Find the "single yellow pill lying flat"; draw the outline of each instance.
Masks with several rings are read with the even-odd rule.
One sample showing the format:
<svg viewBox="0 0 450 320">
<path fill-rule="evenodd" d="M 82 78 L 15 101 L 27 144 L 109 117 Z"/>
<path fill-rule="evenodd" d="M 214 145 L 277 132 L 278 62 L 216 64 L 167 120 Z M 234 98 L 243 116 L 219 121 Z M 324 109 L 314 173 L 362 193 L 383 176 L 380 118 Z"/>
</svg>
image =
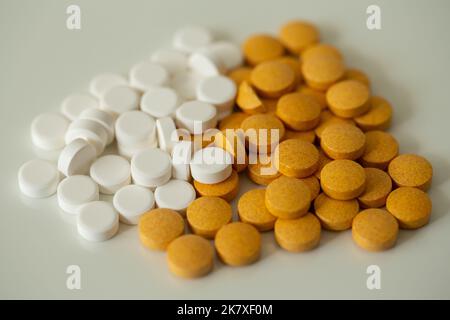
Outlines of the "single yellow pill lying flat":
<svg viewBox="0 0 450 320">
<path fill-rule="evenodd" d="M 278 170 L 284 175 L 289 177 L 302 178 L 310 176 L 317 170 L 319 163 L 319 153 L 316 147 L 311 143 L 297 139 L 290 139 L 282 142 L 278 145 L 274 155 L 275 164 Z"/>
<path fill-rule="evenodd" d="M 249 64 L 253 66 L 261 63 L 267 61 L 283 56 L 285 51 L 283 45 L 275 38 L 270 35 L 262 34 L 258 34 L 250 37 L 246 39 L 243 45 L 243 53 L 246 60 Z"/>
<path fill-rule="evenodd" d="M 239 189 L 239 176 L 235 170 L 233 170 L 229 178 L 219 183 L 213 184 L 204 184 L 194 180 L 194 186 L 197 192 L 200 196 L 219 197 L 223 199 L 228 202 L 230 202 L 237 196 Z"/>
<path fill-rule="evenodd" d="M 318 124 L 320 119 L 321 107 L 315 98 L 296 92 L 282 96 L 279 100 L 277 105 L 276 114 L 286 125 L 288 127 L 294 130 L 309 130 L 315 128 Z"/>
<path fill-rule="evenodd" d="M 335 83 L 341 79 L 344 74 L 345 69 L 344 64 L 342 60 L 335 57 L 329 56 L 312 56 L 307 59 L 303 60 L 302 65 L 302 73 L 305 80 L 309 87 L 319 90 L 325 91 L 329 88 Z"/>
<path fill-rule="evenodd" d="M 324 92 L 314 89 L 302 84 L 297 87 L 297 92 L 310 96 L 316 99 L 316 100 L 319 104 L 322 110 L 326 109 L 327 107 L 326 97 Z"/>
<path fill-rule="evenodd" d="M 333 160 L 329 158 L 328 157 L 323 151 L 323 150 L 320 149 L 319 152 L 319 163 L 318 168 L 314 174 L 316 178 L 318 178 L 320 181 L 320 175 L 322 170 L 324 166 Z"/>
<path fill-rule="evenodd" d="M 278 244 L 284 249 L 291 252 L 301 252 L 313 249 L 320 243 L 321 227 L 319 220 L 312 213 L 308 213 L 304 216 L 296 219 L 289 220 L 283 219 L 278 219 L 275 224 L 275 238 Z"/>
<path fill-rule="evenodd" d="M 238 213 L 240 218 L 242 222 L 248 223 L 256 227 L 260 232 L 271 230 L 273 229 L 275 222 L 277 218 L 271 214 L 267 209 L 265 205 L 265 189 L 255 189 L 248 191 L 241 196 L 238 203 Z"/>
<path fill-rule="evenodd" d="M 203 276 L 209 273 L 213 268 L 214 249 L 208 240 L 196 235 L 184 235 L 171 242 L 167 250 L 167 258 L 169 269 L 175 275 L 185 278 L 195 278 Z"/>
<path fill-rule="evenodd" d="M 306 178 L 298 179 L 304 182 L 308 187 L 310 189 L 311 197 L 311 201 L 314 201 L 319 194 L 320 192 L 320 183 L 317 177 L 313 175 L 311 176 Z"/>
<path fill-rule="evenodd" d="M 302 82 L 301 64 L 298 58 L 291 56 L 284 56 L 274 60 L 285 64 L 289 67 L 291 68 L 295 75 L 295 84 L 297 85 Z"/>
<path fill-rule="evenodd" d="M 246 153 L 245 142 L 245 137 L 244 132 L 241 128 L 236 130 L 220 131 L 215 134 L 214 141 L 214 145 L 225 150 L 233 156 L 233 169 L 237 171 L 238 173 L 243 171 L 247 168 L 248 162 L 248 158 Z"/>
<path fill-rule="evenodd" d="M 322 149 L 327 155 L 329 157 L 333 159 L 344 159 L 355 160 L 361 157 L 364 153 L 366 141 L 366 137 L 362 131 L 355 126 L 348 124 L 334 124 L 326 127 L 323 131 L 321 137 L 320 145 Z"/>
<path fill-rule="evenodd" d="M 267 61 L 258 65 L 252 70 L 251 77 L 251 83 L 260 95 L 267 98 L 278 98 L 294 89 L 296 77 L 294 71 L 284 63 L 277 61 Z"/>
<path fill-rule="evenodd" d="M 339 50 L 335 47 L 331 45 L 323 43 L 317 43 L 319 44 L 312 45 L 302 52 L 300 56 L 301 60 L 301 62 L 307 61 L 309 58 L 314 57 L 320 57 L 325 58 L 329 57 L 334 58 L 341 60 L 343 60 L 343 57 Z"/>
<path fill-rule="evenodd" d="M 220 259 L 226 264 L 233 266 L 241 266 L 250 264 L 259 259 L 261 248 L 261 235 L 255 227 L 249 224 L 241 222 L 235 222 L 223 226 L 217 233 L 215 240 L 215 246 Z"/>
<path fill-rule="evenodd" d="M 358 198 L 360 203 L 363 208 L 377 208 L 382 207 L 386 204 L 386 200 L 388 196 L 392 190 L 392 181 L 388 174 L 380 169 L 374 168 L 365 168 L 366 178 L 366 185 L 365 190 Z"/>
<path fill-rule="evenodd" d="M 314 143 L 315 141 L 316 135 L 314 130 L 304 131 L 297 131 L 291 130 L 287 130 L 285 131 L 284 140 L 293 139 L 297 139 L 305 141 L 310 143 Z"/>
<path fill-rule="evenodd" d="M 228 77 L 234 81 L 237 87 L 244 81 L 250 82 L 250 76 L 252 69 L 253 68 L 243 66 L 235 69 L 228 73 Z"/>
<path fill-rule="evenodd" d="M 154 209 L 142 215 L 138 224 L 139 235 L 141 243 L 147 248 L 155 250 L 166 250 L 169 244 L 175 239 L 179 237 L 184 233 L 185 226 L 182 216 L 174 210 L 161 208 L 157 209 Z"/>
<path fill-rule="evenodd" d="M 248 165 L 247 172 L 248 177 L 255 183 L 261 185 L 267 185 L 277 178 L 281 176 L 281 173 L 276 168 L 274 163 L 269 155 L 260 154 L 258 157 L 257 162 L 253 164 L 251 163 Z M 261 161 L 261 157 L 263 158 Z"/>
<path fill-rule="evenodd" d="M 345 80 L 337 83 L 330 87 L 326 94 L 327 103 L 331 111 L 336 115 L 345 118 L 351 118 L 359 116 L 365 113 L 369 110 L 370 106 L 369 100 L 370 94 L 368 87 L 359 81 L 351 80 Z"/>
<path fill-rule="evenodd" d="M 314 202 L 315 213 L 321 222 L 323 227 L 328 230 L 336 231 L 340 231 L 345 230 L 351 228 L 353 219 L 359 212 L 359 205 L 357 199 L 349 200 L 336 200 L 329 197 L 324 193 L 321 193 Z"/>
<path fill-rule="evenodd" d="M 261 100 L 258 96 L 254 90 L 247 81 L 242 81 L 238 89 L 236 101 L 237 104 L 245 113 L 252 114 L 260 113 L 265 111 L 265 107 Z"/>
<path fill-rule="evenodd" d="M 369 111 L 364 114 L 354 118 L 354 120 L 359 127 L 364 131 L 375 130 L 384 130 L 388 129 L 391 123 L 392 116 L 392 112 L 393 113 L 391 104 L 385 99 L 380 97 L 372 96 L 369 101 L 370 107 Z"/>
<path fill-rule="evenodd" d="M 240 129 L 241 127 L 242 122 L 249 116 L 249 114 L 242 112 L 233 112 L 233 113 L 221 120 L 219 124 L 219 128 L 222 132 L 223 131 L 227 129 L 232 129 L 237 130 L 235 129 Z"/>
<path fill-rule="evenodd" d="M 334 124 L 346 124 L 355 125 L 354 121 L 351 119 L 347 119 L 336 116 L 328 110 L 323 110 L 321 113 L 319 123 L 317 127 L 315 129 L 316 136 L 320 139 L 322 134 L 326 127 L 327 127 Z"/>
<path fill-rule="evenodd" d="M 396 219 L 388 211 L 381 209 L 367 209 L 362 211 L 354 218 L 352 228 L 352 236 L 355 243 L 362 248 L 371 251 L 380 251 L 388 249 L 394 246 L 396 242 L 398 233 L 398 224 Z"/>
<path fill-rule="evenodd" d="M 378 168 L 383 170 L 387 168 L 389 163 L 398 155 L 399 145 L 397 141 L 391 134 L 381 131 L 375 130 L 377 131 L 369 131 L 365 133 L 366 139 L 366 147 L 363 155 L 361 159 L 362 165 L 366 167 L 371 167 Z"/>
<path fill-rule="evenodd" d="M 432 181 L 433 171 L 431 164 L 424 158 L 420 156 L 411 154 L 402 154 L 393 159 L 389 164 L 388 169 L 389 174 L 397 186 L 404 187 L 414 187 L 426 191 L 430 186 Z"/>
<path fill-rule="evenodd" d="M 386 206 L 388 211 L 398 219 L 401 228 L 406 229 L 417 229 L 427 224 L 431 215 L 432 205 L 431 199 L 429 197 L 425 192 L 416 188 L 406 187 L 400 187 L 390 193 L 387 199 Z"/>
<path fill-rule="evenodd" d="M 281 27 L 279 34 L 280 39 L 283 44 L 290 52 L 294 54 L 298 54 L 308 47 L 318 42 L 319 40 L 319 32 L 316 27 L 312 24 L 308 22 L 304 21 L 295 20 L 287 23 Z"/>
<path fill-rule="evenodd" d="M 369 89 L 370 87 L 370 81 L 367 75 L 362 71 L 358 69 L 351 68 L 346 70 L 344 76 L 343 75 L 343 80 L 355 80 L 360 82 L 367 86 Z"/>
<path fill-rule="evenodd" d="M 285 130 L 283 123 L 276 116 L 269 114 L 255 114 L 247 118 L 242 122 L 241 127 L 244 131 L 249 147 L 249 153 L 271 153 L 275 148 L 284 136 Z"/>
</svg>

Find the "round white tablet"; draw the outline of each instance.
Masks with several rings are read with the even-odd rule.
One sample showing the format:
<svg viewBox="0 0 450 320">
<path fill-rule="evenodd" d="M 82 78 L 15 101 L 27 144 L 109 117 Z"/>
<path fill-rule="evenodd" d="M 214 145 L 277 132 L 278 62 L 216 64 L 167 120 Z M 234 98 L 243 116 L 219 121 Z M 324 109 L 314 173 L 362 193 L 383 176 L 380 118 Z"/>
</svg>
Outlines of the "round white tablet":
<svg viewBox="0 0 450 320">
<path fill-rule="evenodd" d="M 19 187 L 22 193 L 29 197 L 36 198 L 44 198 L 53 195 L 56 191 L 60 179 L 60 175 L 55 165 L 45 160 L 36 159 L 27 162 L 20 167 L 18 174 Z"/>
<path fill-rule="evenodd" d="M 220 121 L 227 117 L 233 113 L 233 108 L 229 108 L 231 109 L 226 109 L 218 113 L 217 118 L 218 121 Z"/>
<path fill-rule="evenodd" d="M 152 54 L 151 59 L 152 62 L 162 65 L 172 76 L 178 73 L 187 71 L 187 56 L 183 53 L 177 50 L 171 49 L 160 49 Z"/>
<path fill-rule="evenodd" d="M 84 204 L 90 202 L 99 200 L 99 191 L 98 186 L 90 177 L 82 175 L 73 176 L 67 177 L 58 185 L 57 192 L 57 196 L 59 205 L 61 209 L 68 213 L 73 214 L 77 214 L 80 207 Z"/>
<path fill-rule="evenodd" d="M 196 95 L 196 88 L 198 83 L 202 78 L 202 76 L 193 72 L 182 72 L 184 73 L 179 73 L 174 76 L 172 80 L 171 84 L 181 98 L 185 100 L 190 100 L 195 99 Z"/>
<path fill-rule="evenodd" d="M 131 161 L 131 172 L 134 183 L 146 187 L 156 187 L 164 184 L 171 179 L 171 158 L 167 153 L 159 149 L 147 149 L 134 155 Z"/>
<path fill-rule="evenodd" d="M 237 68 L 243 64 L 243 56 L 241 50 L 239 46 L 231 42 L 225 41 L 219 41 L 213 43 L 209 45 L 209 49 L 213 52 L 214 55 L 218 57 L 220 61 L 227 71 Z"/>
<path fill-rule="evenodd" d="M 57 113 L 45 113 L 36 117 L 33 121 L 31 125 L 31 136 L 33 144 L 40 149 L 45 150 L 54 150 L 63 148 L 65 145 L 65 135 L 70 124 L 70 121 L 61 114 Z"/>
<path fill-rule="evenodd" d="M 174 120 L 170 117 L 165 117 L 156 120 L 156 124 L 158 141 L 159 148 L 160 148 L 164 151 L 168 152 L 170 154 L 172 150 L 173 146 L 178 140 L 176 128 Z"/>
<path fill-rule="evenodd" d="M 191 180 L 190 165 L 193 149 L 193 145 L 192 141 L 178 141 L 174 146 L 172 152 L 172 177 L 175 179 L 189 181 Z"/>
<path fill-rule="evenodd" d="M 218 75 L 224 71 L 224 68 L 218 58 L 210 51 L 206 48 L 195 52 L 190 55 L 188 63 L 190 69 L 199 74 L 206 77 L 209 77 Z"/>
<path fill-rule="evenodd" d="M 89 173 L 90 166 L 96 158 L 96 151 L 94 147 L 84 139 L 76 139 L 66 146 L 61 153 L 58 160 L 58 170 L 66 176 L 79 175 L 85 175 Z"/>
<path fill-rule="evenodd" d="M 130 163 L 124 158 L 120 156 L 116 155 L 107 155 L 97 159 L 92 165 L 90 169 L 90 175 L 95 182 L 99 185 L 100 192 L 103 194 L 114 194 L 118 190 L 124 186 L 130 184 L 131 178 Z"/>
<path fill-rule="evenodd" d="M 190 203 L 196 199 L 196 193 L 194 188 L 189 182 L 182 180 L 172 180 L 162 186 L 157 187 L 155 191 L 155 200 L 158 208 L 166 208 L 174 210 L 180 213 L 184 214 L 186 210 Z"/>
<path fill-rule="evenodd" d="M 148 149 L 157 148 L 158 146 L 157 140 L 153 140 L 155 141 L 150 141 L 143 145 L 137 146 L 138 147 L 132 146 L 126 146 L 121 144 L 117 144 L 117 146 L 118 154 L 125 158 L 129 160 L 136 154 L 144 150 Z"/>
<path fill-rule="evenodd" d="M 98 109 L 91 108 L 85 110 L 80 114 L 79 119 L 86 119 L 98 122 L 100 124 L 101 124 L 106 131 L 107 135 L 107 146 L 113 142 L 115 135 L 115 119 L 111 114 L 106 111 Z"/>
<path fill-rule="evenodd" d="M 226 151 L 217 147 L 207 147 L 196 152 L 193 157 L 190 165 L 192 177 L 200 183 L 209 184 L 213 184 L 221 182 L 227 179 L 232 174 L 232 156 Z"/>
<path fill-rule="evenodd" d="M 107 90 L 102 97 L 100 107 L 105 110 L 113 113 L 117 115 L 127 111 L 136 110 L 139 108 L 140 94 L 137 90 L 125 85 L 113 87 Z"/>
<path fill-rule="evenodd" d="M 154 208 L 155 202 L 154 196 L 152 191 L 147 188 L 135 185 L 129 185 L 122 188 L 114 195 L 113 202 L 115 208 L 119 213 L 121 222 L 131 225 L 137 225 L 141 216 L 141 215 L 150 210 Z"/>
<path fill-rule="evenodd" d="M 140 106 L 141 106 L 141 110 L 156 118 L 160 118 L 170 116 L 174 116 L 176 109 L 180 106 L 181 100 L 179 96 L 175 90 L 167 87 L 156 87 L 150 89 L 142 96 Z"/>
<path fill-rule="evenodd" d="M 103 201 L 94 201 L 89 203 L 88 203 L 81 206 L 78 211 L 77 222 L 77 228 L 80 235 L 87 240 L 95 242 L 108 240 L 116 234 L 119 228 L 119 215 L 111 203 Z"/>
<path fill-rule="evenodd" d="M 99 102 L 95 97 L 88 94 L 72 94 L 64 99 L 61 105 L 61 111 L 68 119 L 72 121 L 77 119 L 84 110 L 92 108 L 99 108 Z"/>
<path fill-rule="evenodd" d="M 214 105 L 216 106 L 218 113 L 229 110 L 229 109 L 233 108 L 237 90 L 234 82 L 226 76 L 217 76 L 205 78 L 199 82 L 196 92 L 197 92 L 197 99 Z"/>
<path fill-rule="evenodd" d="M 130 80 L 130 85 L 135 88 L 142 91 L 146 91 L 153 87 L 160 86 L 164 86 L 168 84 L 169 80 L 169 74 L 166 69 L 162 66 L 155 63 L 149 62 L 142 62 L 132 67 L 129 74 Z"/>
<path fill-rule="evenodd" d="M 138 147 L 145 146 L 156 141 L 156 124 L 153 118 L 146 113 L 141 111 L 129 111 L 120 115 L 115 124 L 116 138 L 117 142 L 125 147 Z"/>
<path fill-rule="evenodd" d="M 123 76 L 119 74 L 111 73 L 104 73 L 98 75 L 91 80 L 89 87 L 90 92 L 99 99 L 104 95 L 104 93 L 113 87 L 120 86 L 128 85 L 128 80 Z"/>
<path fill-rule="evenodd" d="M 183 52 L 191 53 L 197 49 L 205 46 L 211 43 L 213 37 L 210 31 L 204 27 L 196 26 L 187 26 L 180 29 L 175 33 L 173 41 L 173 46 L 177 49 Z"/>
<path fill-rule="evenodd" d="M 212 105 L 208 103 L 195 100 L 194 101 L 184 102 L 176 111 L 176 123 L 178 127 L 186 129 L 192 133 L 199 134 L 205 131 L 210 128 L 214 128 L 218 122 L 216 117 L 217 113 L 216 108 Z"/>
<path fill-rule="evenodd" d="M 66 144 L 70 144 L 73 141 L 77 139 L 83 139 L 87 141 L 93 145 L 96 151 L 97 156 L 104 152 L 108 139 L 107 133 L 101 124 L 95 121 L 86 119 L 77 119 L 71 123 L 67 131 L 65 136 L 65 140 Z"/>
</svg>

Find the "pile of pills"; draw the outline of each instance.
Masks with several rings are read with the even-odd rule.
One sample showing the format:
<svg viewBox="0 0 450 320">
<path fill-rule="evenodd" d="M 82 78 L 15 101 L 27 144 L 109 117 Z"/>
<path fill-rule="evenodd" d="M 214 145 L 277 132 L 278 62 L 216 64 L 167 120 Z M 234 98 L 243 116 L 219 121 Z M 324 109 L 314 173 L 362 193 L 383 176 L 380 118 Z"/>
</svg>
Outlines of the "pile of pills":
<svg viewBox="0 0 450 320">
<path fill-rule="evenodd" d="M 63 100 L 60 112 L 42 114 L 33 121 L 31 128 L 32 143 L 41 158 L 25 163 L 19 170 L 19 187 L 28 197 L 43 198 L 55 194 L 62 210 L 77 217 L 77 228 L 80 235 L 90 241 L 103 241 L 115 236 L 120 222 L 138 226 L 139 240 L 148 249 L 167 251 L 168 268 L 178 276 L 191 278 L 205 275 L 213 269 L 215 253 L 225 265 L 238 266 L 250 264 L 260 259 L 262 232 L 274 231 L 274 238 L 281 248 L 293 252 L 311 250 L 320 243 L 321 229 L 336 231 L 351 229 L 354 242 L 364 249 L 375 251 L 387 249 L 395 245 L 399 228 L 416 229 L 428 223 L 431 212 L 431 201 L 426 191 L 430 187 L 433 173 L 430 163 L 420 155 L 400 154 L 397 140 L 387 132 L 392 118 L 392 106 L 383 98 L 372 95 L 369 79 L 362 71 L 348 67 L 340 51 L 331 45 L 319 42 L 319 32 L 314 25 L 303 21 L 292 21 L 281 27 L 278 37 L 268 34 L 256 34 L 247 38 L 241 48 L 227 41 L 216 41 L 209 30 L 191 25 L 175 32 L 172 48 L 159 49 L 148 58 L 132 67 L 127 77 L 113 73 L 100 74 L 90 81 L 89 93 L 73 94 Z M 238 196 L 240 180 L 244 174 L 256 185 L 237 200 L 237 213 L 240 221 L 233 221 L 232 201 Z M 100 194 L 113 195 L 113 202 L 101 201 Z"/>
</svg>

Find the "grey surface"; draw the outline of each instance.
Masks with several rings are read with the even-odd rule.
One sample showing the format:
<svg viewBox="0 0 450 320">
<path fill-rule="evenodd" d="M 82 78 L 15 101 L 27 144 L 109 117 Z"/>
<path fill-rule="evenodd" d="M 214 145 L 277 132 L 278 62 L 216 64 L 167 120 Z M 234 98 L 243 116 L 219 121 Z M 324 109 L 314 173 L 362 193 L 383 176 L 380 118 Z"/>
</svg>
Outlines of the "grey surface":
<svg viewBox="0 0 450 320">
<path fill-rule="evenodd" d="M 376 1 L 382 8 L 382 31 L 368 31 L 365 25 L 366 7 L 374 1 L 244 1 L 240 0 L 214 1 L 36 1 L 0 0 L 0 122 L 1 138 L 0 177 L 0 298 L 233 298 L 237 299 L 280 298 L 450 298 L 450 180 L 450 167 L 448 86 L 450 47 L 448 40 L 450 1 Z M 186 24 L 202 24 L 210 27 L 220 36 L 240 41 L 253 32 L 276 32 L 281 24 L 291 18 L 311 19 L 321 28 L 323 39 L 343 49 L 348 65 L 361 68 L 370 75 L 375 93 L 386 96 L 395 106 L 395 119 L 391 131 L 399 140 L 402 152 L 420 153 L 430 159 L 435 169 L 435 178 L 430 192 L 433 202 L 432 222 L 421 230 L 400 233 L 398 244 L 395 249 L 382 253 L 366 253 L 353 244 L 350 232 L 334 233 L 324 232 L 320 247 L 308 253 L 290 254 L 279 249 L 270 234 L 264 234 L 263 256 L 260 262 L 250 267 L 230 268 L 218 263 L 214 272 L 208 277 L 193 281 L 179 280 L 168 273 L 164 253 L 149 252 L 140 246 L 135 227 L 121 227 L 119 234 L 110 241 L 97 244 L 87 243 L 78 236 L 72 221 L 57 208 L 56 199 L 30 200 L 21 196 L 17 186 L 17 170 L 22 163 L 34 157 L 29 136 L 29 126 L 33 117 L 44 111 L 57 110 L 61 101 L 67 94 L 86 89 L 88 81 L 98 72 L 109 71 L 126 72 L 132 64 L 148 57 L 152 50 L 169 43 L 175 29 Z M 68 31 L 65 26 L 67 4 L 80 4 L 82 12 L 82 31 Z M 80 265 L 82 272 L 82 289 L 76 292 L 66 289 L 66 267 L 73 264 Z M 382 289 L 370 291 L 366 287 L 366 267 L 372 264 L 380 265 L 382 272 Z"/>
</svg>

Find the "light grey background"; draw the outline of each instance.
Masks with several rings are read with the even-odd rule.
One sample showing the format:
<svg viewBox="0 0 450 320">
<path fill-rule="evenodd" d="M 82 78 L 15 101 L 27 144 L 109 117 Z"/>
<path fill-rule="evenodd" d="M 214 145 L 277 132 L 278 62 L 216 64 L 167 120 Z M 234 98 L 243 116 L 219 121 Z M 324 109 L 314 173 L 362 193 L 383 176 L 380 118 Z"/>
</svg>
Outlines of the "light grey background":
<svg viewBox="0 0 450 320">
<path fill-rule="evenodd" d="M 450 1 L 302 1 L 182 0 L 146 1 L 72 1 L 0 0 L 0 147 L 0 298 L 178 298 L 182 299 L 209 298 L 257 299 L 262 298 L 450 298 L 450 187 L 449 106 L 450 44 L 448 40 Z M 394 249 L 383 253 L 368 253 L 357 248 L 352 241 L 350 232 L 334 233 L 324 232 L 320 247 L 308 253 L 290 254 L 279 249 L 273 239 L 272 233 L 264 235 L 262 260 L 250 267 L 230 268 L 218 263 L 210 276 L 194 281 L 175 278 L 167 270 L 164 254 L 151 252 L 140 246 L 135 227 L 121 227 L 119 234 L 111 241 L 95 244 L 87 243 L 78 236 L 73 222 L 57 208 L 55 199 L 31 200 L 22 197 L 17 186 L 17 170 L 22 163 L 34 157 L 29 136 L 29 126 L 33 118 L 41 112 L 57 110 L 62 99 L 70 93 L 85 90 L 91 77 L 102 71 L 127 72 L 132 64 L 148 57 L 152 50 L 169 43 L 174 30 L 186 24 L 198 24 L 211 27 L 218 36 L 238 41 L 255 32 L 277 32 L 280 25 L 292 18 L 306 18 L 318 24 L 324 40 L 341 48 L 349 65 L 365 70 L 371 78 L 374 92 L 389 99 L 396 110 L 391 132 L 400 140 L 401 152 L 419 153 L 431 160 L 435 170 L 434 182 L 430 192 L 433 202 L 432 222 L 421 230 L 400 233 L 398 244 Z M 66 8 L 70 4 L 80 4 L 82 13 L 82 31 L 70 31 L 65 28 Z M 382 12 L 382 31 L 369 31 L 366 27 L 366 7 L 372 3 L 380 5 Z M 72 264 L 80 265 L 82 272 L 82 291 L 66 290 L 66 267 Z M 372 264 L 380 265 L 382 272 L 382 289 L 371 291 L 366 288 L 366 267 Z"/>
</svg>

